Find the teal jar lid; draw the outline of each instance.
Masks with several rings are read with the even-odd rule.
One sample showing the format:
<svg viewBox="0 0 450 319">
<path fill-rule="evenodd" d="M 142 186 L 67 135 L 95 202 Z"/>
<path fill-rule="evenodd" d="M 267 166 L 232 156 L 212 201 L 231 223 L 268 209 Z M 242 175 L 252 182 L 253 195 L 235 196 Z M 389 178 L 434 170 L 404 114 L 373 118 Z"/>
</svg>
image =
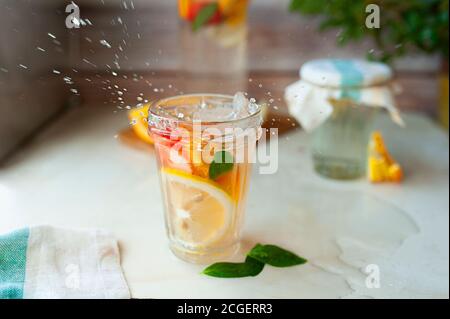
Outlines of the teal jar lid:
<svg viewBox="0 0 450 319">
<path fill-rule="evenodd" d="M 301 79 L 314 85 L 333 88 L 355 88 L 382 85 L 388 83 L 392 78 L 392 70 L 388 65 L 378 62 L 372 62 L 360 59 L 319 59 L 309 61 L 302 66 L 300 70 L 300 75 Z"/>
</svg>

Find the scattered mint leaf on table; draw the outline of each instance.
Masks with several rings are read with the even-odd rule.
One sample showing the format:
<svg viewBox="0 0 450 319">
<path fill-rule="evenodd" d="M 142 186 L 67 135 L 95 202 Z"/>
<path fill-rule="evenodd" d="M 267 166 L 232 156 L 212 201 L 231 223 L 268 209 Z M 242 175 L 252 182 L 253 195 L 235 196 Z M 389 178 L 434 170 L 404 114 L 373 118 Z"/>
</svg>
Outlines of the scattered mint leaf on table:
<svg viewBox="0 0 450 319">
<path fill-rule="evenodd" d="M 264 268 L 264 264 L 250 257 L 247 257 L 244 263 L 231 263 L 227 262 L 215 263 L 203 270 L 203 274 L 214 277 L 223 278 L 230 278 L 253 277 L 259 274 Z"/>
<path fill-rule="evenodd" d="M 234 165 L 233 162 L 233 157 L 229 152 L 225 151 L 219 151 L 214 154 L 214 156 L 213 160 L 210 165 L 209 170 L 209 175 L 210 179 L 214 180 L 220 176 L 221 175 L 227 172 L 232 170 Z"/>
<path fill-rule="evenodd" d="M 204 269 L 202 273 L 209 276 L 223 278 L 230 278 L 253 277 L 261 273 L 266 263 L 267 264 L 276 267 L 288 267 L 305 264 L 307 260 L 289 251 L 274 245 L 268 245 L 256 244 L 248 254 L 244 263 L 236 263 L 222 262 L 213 264 Z"/>
<path fill-rule="evenodd" d="M 291 252 L 277 246 L 273 245 L 265 245 L 257 244 L 247 255 L 259 261 L 272 266 L 277 267 L 289 267 L 304 264 L 308 261 L 307 260 Z"/>
<path fill-rule="evenodd" d="M 207 5 L 201 9 L 197 15 L 192 23 L 192 27 L 193 31 L 197 31 L 198 30 L 210 20 L 219 9 L 219 8 L 217 3 L 212 3 L 208 5 Z"/>
</svg>

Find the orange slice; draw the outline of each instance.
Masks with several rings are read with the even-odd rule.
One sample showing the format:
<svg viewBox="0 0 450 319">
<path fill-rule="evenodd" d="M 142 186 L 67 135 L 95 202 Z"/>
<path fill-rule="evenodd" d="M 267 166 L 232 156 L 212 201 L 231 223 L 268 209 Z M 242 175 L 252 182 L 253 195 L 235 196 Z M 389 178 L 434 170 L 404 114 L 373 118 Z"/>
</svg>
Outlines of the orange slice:
<svg viewBox="0 0 450 319">
<path fill-rule="evenodd" d="M 128 113 L 128 118 L 132 124 L 132 128 L 137 137 L 143 141 L 149 144 L 153 144 L 153 141 L 149 134 L 148 129 L 148 125 L 147 121 L 149 104 L 138 108 L 131 109 Z"/>
<path fill-rule="evenodd" d="M 386 146 L 382 136 L 380 132 L 377 131 L 372 133 L 371 139 L 369 144 L 368 171 L 368 180 L 374 183 L 385 182 L 401 182 L 403 178 L 403 171 L 399 164 L 395 161 L 389 153 Z"/>
</svg>

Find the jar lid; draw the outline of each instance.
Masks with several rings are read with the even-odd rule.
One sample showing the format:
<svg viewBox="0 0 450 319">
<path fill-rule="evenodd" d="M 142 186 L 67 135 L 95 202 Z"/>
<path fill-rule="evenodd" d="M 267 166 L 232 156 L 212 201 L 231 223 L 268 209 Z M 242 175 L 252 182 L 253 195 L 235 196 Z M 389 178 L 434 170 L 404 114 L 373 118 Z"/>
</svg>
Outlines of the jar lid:
<svg viewBox="0 0 450 319">
<path fill-rule="evenodd" d="M 303 65 L 300 71 L 300 75 L 302 79 L 315 85 L 334 88 L 363 87 L 379 85 L 388 82 L 392 77 L 392 71 L 390 67 L 383 63 L 354 59 L 318 59 L 307 62 Z"/>
</svg>

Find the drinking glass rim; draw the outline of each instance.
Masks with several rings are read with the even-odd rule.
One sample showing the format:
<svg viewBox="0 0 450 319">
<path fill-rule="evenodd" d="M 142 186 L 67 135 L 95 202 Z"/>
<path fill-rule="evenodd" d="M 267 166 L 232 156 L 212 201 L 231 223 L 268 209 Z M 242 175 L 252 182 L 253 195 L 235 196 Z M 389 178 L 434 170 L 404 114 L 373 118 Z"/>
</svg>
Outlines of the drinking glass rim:
<svg viewBox="0 0 450 319">
<path fill-rule="evenodd" d="M 149 107 L 149 116 L 155 117 L 161 119 L 165 119 L 185 124 L 192 125 L 194 124 L 194 121 L 188 121 L 183 119 L 172 117 L 164 116 L 155 112 L 154 113 L 154 108 L 159 105 L 166 101 L 174 100 L 183 98 L 194 97 L 215 97 L 229 99 L 231 102 L 235 96 L 225 94 L 205 93 L 195 93 L 193 94 L 185 94 L 177 95 L 157 100 L 151 103 Z M 231 124 L 235 124 L 253 119 L 258 117 L 261 113 L 261 107 L 259 104 L 257 111 L 244 117 L 230 120 L 220 121 L 201 121 L 202 125 L 221 125 L 230 123 Z"/>
</svg>

